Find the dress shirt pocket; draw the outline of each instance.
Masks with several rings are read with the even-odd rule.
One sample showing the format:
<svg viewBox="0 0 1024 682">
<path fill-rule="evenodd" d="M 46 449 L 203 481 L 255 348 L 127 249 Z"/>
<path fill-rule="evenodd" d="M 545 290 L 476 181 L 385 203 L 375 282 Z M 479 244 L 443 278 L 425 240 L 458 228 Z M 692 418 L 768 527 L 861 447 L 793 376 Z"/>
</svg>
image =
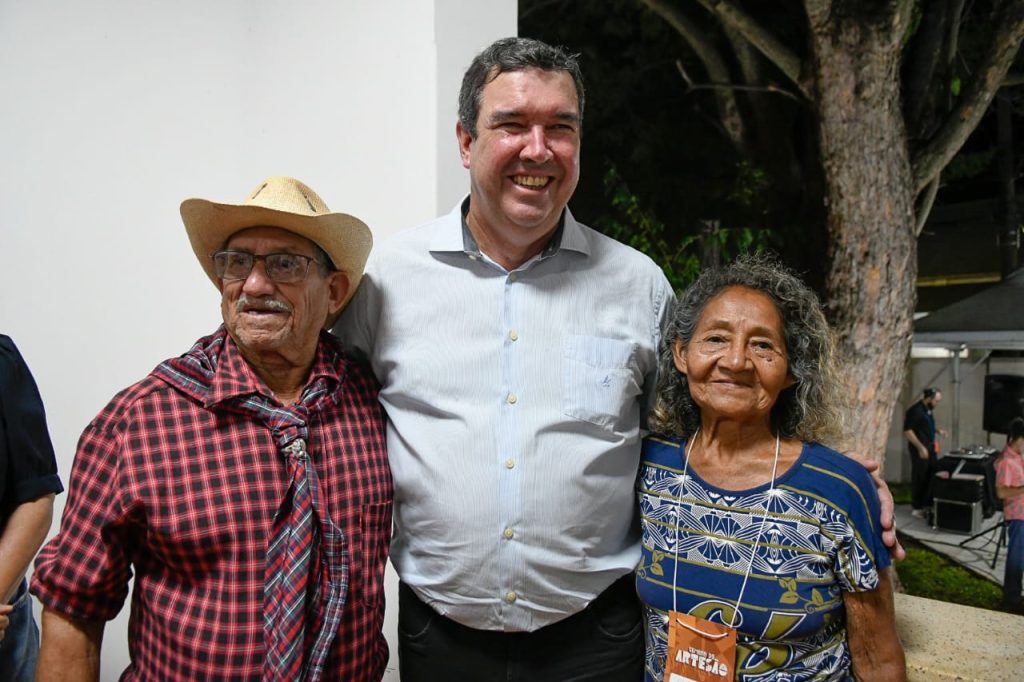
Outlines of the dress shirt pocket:
<svg viewBox="0 0 1024 682">
<path fill-rule="evenodd" d="M 562 408 L 566 415 L 613 430 L 633 407 L 640 390 L 636 361 L 637 345 L 630 342 L 607 338 L 578 335 L 570 335 L 563 342 L 563 387 Z"/>
<path fill-rule="evenodd" d="M 362 583 L 361 600 L 365 604 L 374 606 L 382 602 L 384 595 L 384 575 L 392 526 L 392 504 L 388 502 L 363 504 L 359 525 L 360 537 L 358 541 L 359 563 Z"/>
</svg>

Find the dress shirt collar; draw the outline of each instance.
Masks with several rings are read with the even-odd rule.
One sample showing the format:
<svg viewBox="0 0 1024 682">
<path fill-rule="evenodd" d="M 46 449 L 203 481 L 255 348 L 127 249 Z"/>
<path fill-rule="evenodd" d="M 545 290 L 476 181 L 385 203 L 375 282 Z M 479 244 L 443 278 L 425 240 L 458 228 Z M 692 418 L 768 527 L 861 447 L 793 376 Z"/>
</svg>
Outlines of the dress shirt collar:
<svg viewBox="0 0 1024 682">
<path fill-rule="evenodd" d="M 429 248 L 430 252 L 461 252 L 471 259 L 476 260 L 486 257 L 481 251 L 466 221 L 471 198 L 467 195 L 451 212 L 445 229 L 439 231 L 432 241 Z M 575 220 L 568 208 L 564 208 L 558 227 L 547 245 L 539 255 L 527 262 L 549 258 L 563 249 L 578 252 L 589 257 L 591 249 L 580 226 Z"/>
</svg>

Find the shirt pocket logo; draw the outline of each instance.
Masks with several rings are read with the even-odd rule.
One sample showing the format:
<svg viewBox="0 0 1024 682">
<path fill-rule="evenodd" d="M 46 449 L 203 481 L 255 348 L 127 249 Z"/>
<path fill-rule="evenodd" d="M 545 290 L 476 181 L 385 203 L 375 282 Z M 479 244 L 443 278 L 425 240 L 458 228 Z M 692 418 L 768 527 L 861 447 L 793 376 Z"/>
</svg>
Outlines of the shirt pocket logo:
<svg viewBox="0 0 1024 682">
<path fill-rule="evenodd" d="M 641 393 L 636 364 L 637 345 L 630 342 L 607 338 L 579 335 L 570 335 L 563 341 L 563 377 L 562 408 L 565 415 L 601 426 L 610 430 L 628 430 L 635 425 L 622 423 L 630 413 L 638 410 L 637 397 Z"/>
</svg>

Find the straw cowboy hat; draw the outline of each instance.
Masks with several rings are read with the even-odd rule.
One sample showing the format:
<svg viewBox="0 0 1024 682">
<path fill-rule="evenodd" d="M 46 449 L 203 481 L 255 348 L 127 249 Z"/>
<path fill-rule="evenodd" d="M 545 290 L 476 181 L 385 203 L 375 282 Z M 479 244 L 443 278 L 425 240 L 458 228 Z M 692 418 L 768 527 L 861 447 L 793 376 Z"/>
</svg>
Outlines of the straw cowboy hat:
<svg viewBox="0 0 1024 682">
<path fill-rule="evenodd" d="M 269 178 L 258 185 L 241 204 L 216 203 L 202 198 L 189 198 L 182 202 L 180 211 L 192 248 L 208 277 L 219 287 L 219 280 L 215 274 L 212 254 L 223 247 L 231 235 L 245 228 L 263 226 L 282 228 L 311 240 L 325 251 L 337 269 L 348 274 L 349 289 L 342 306 L 348 303 L 358 287 L 372 243 L 372 235 L 365 223 L 351 215 L 330 212 L 323 200 L 308 186 L 291 177 L 277 176 Z M 328 322 L 332 324 L 336 316 L 332 315 Z"/>
</svg>

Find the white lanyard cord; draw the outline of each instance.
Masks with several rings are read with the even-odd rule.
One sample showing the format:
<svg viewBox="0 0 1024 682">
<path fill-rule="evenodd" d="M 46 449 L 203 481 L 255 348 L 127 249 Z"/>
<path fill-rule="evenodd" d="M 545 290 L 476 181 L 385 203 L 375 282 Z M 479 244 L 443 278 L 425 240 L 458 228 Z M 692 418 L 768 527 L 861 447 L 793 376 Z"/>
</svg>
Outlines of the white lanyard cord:
<svg viewBox="0 0 1024 682">
<path fill-rule="evenodd" d="M 776 434 L 775 452 L 769 489 L 761 524 L 754 544 L 729 626 L 735 628 L 742 599 L 763 534 L 767 520 L 768 510 L 775 484 L 780 451 L 780 435 Z M 684 464 L 680 494 L 676 500 L 675 547 L 675 558 L 673 572 L 673 611 L 677 611 L 677 585 L 680 539 L 680 511 L 682 504 L 682 494 L 688 468 L 688 461 L 700 430 L 699 426 L 692 436 L 685 451 Z"/>
</svg>

